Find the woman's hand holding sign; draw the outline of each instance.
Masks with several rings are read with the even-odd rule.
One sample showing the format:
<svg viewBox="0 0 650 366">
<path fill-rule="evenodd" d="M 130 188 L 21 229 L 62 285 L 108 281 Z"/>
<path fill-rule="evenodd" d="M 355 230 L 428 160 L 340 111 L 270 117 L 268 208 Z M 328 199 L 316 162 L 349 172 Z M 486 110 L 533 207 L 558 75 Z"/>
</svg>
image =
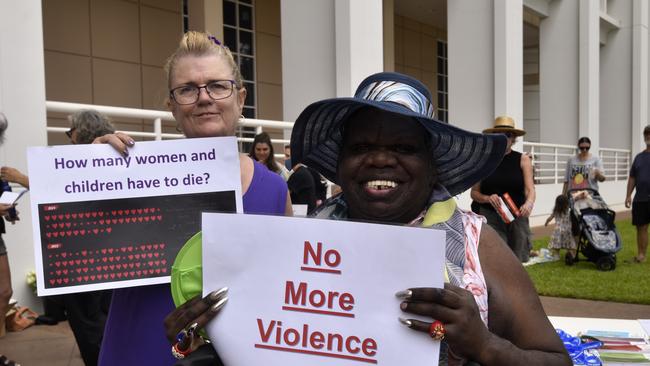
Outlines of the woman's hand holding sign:
<svg viewBox="0 0 650 366">
<path fill-rule="evenodd" d="M 165 318 L 164 323 L 167 338 L 173 344 L 173 348 L 182 355 L 193 351 L 206 342 L 201 336 L 197 335 L 200 330 L 218 314 L 227 301 L 227 287 L 225 287 L 213 292 L 202 298 L 198 295 L 185 303 L 172 312 Z"/>
<path fill-rule="evenodd" d="M 408 313 L 421 315 L 433 318 L 433 322 L 427 322 L 414 319 L 399 319 L 402 323 L 412 329 L 427 333 L 435 340 L 445 340 L 453 354 L 465 359 L 480 360 L 480 354 L 491 334 L 482 321 L 475 300 L 470 292 L 462 288 L 446 283 L 444 289 L 436 288 L 413 288 L 398 292 L 395 296 L 404 300 L 400 305 L 401 310 Z"/>
</svg>

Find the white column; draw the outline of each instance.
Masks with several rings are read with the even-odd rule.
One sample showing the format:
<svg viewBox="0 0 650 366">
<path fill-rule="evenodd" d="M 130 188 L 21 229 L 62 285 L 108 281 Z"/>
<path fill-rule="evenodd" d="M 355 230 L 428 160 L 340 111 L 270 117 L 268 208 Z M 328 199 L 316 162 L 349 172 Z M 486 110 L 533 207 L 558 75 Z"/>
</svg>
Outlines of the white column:
<svg viewBox="0 0 650 366">
<path fill-rule="evenodd" d="M 27 173 L 26 150 L 28 146 L 42 146 L 47 145 L 43 38 L 41 1 L 0 1 L 0 110 L 8 117 L 9 127 L 5 134 L 5 141 L 0 147 L 0 165 L 10 165 Z M 3 237 L 8 249 L 8 255 L 12 276 L 13 297 L 19 300 L 22 305 L 30 306 L 39 312 L 41 307 L 35 296 L 25 284 L 25 273 L 34 268 L 34 256 L 29 196 L 22 198 L 18 207 L 21 219 L 16 225 L 7 224 L 7 232 Z"/>
<path fill-rule="evenodd" d="M 383 4 L 382 0 L 335 0 L 336 50 L 336 70 L 337 96 L 346 97 L 353 95 L 359 83 L 371 74 L 383 71 Z"/>
<path fill-rule="evenodd" d="M 523 128 L 523 7 L 522 0 L 494 0 L 494 111 L 495 116 L 506 115 L 514 118 L 517 128 Z"/>
<path fill-rule="evenodd" d="M 494 11 L 492 1 L 459 0 L 447 1 L 449 102 L 449 119 L 450 123 L 471 131 L 479 132 L 492 125 L 495 113 L 494 80 L 494 27 L 493 23 Z"/>
<path fill-rule="evenodd" d="M 633 0 L 633 24 L 632 68 L 632 116 L 631 143 L 632 156 L 639 152 L 645 148 L 642 131 L 646 124 L 650 124 L 648 120 L 648 64 L 649 60 L 648 53 L 648 0 Z"/>
<path fill-rule="evenodd" d="M 282 63 L 283 117 L 285 121 L 294 121 L 307 105 L 317 100 L 336 96 L 337 90 L 334 0 L 281 0 Z"/>
<path fill-rule="evenodd" d="M 540 141 L 544 143 L 576 144 L 578 135 L 578 45 L 578 1 L 554 1 L 548 4 L 548 16 L 541 21 L 540 27 Z"/>
<path fill-rule="evenodd" d="M 600 94 L 599 90 L 600 80 L 600 26 L 600 3 L 590 0 L 580 0 L 579 7 L 579 136 L 588 136 L 592 142 L 592 153 L 597 154 L 599 146 L 601 146 L 599 138 L 599 98 Z"/>
</svg>

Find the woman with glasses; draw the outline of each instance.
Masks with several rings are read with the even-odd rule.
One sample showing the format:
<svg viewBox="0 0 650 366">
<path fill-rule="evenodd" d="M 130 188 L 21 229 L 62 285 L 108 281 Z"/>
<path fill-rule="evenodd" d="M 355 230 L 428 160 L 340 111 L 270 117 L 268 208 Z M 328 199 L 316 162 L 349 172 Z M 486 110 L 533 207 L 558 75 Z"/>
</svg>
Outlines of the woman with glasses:
<svg viewBox="0 0 650 366">
<path fill-rule="evenodd" d="M 246 94 L 241 75 L 230 51 L 211 35 L 205 33 L 190 31 L 183 36 L 177 49 L 167 61 L 165 68 L 169 91 L 168 107 L 177 121 L 177 128 L 188 138 L 234 136 L 242 111 Z M 115 290 L 107 323 L 100 358 L 100 365 L 171 365 L 175 361 L 170 350 L 175 342 L 166 338 L 163 323 L 164 318 L 175 309 L 169 284 L 163 284 Z M 286 185 L 282 178 L 244 154 L 240 154 L 240 171 L 243 196 L 243 208 L 245 213 L 291 215 L 291 204 Z M 128 148 L 134 145 L 134 140 L 125 133 L 108 134 L 95 140 L 96 143 L 108 143 L 124 155 L 128 155 Z"/>
<path fill-rule="evenodd" d="M 600 158 L 592 155 L 589 151 L 592 143 L 588 137 L 581 137 L 578 141 L 578 151 L 576 155 L 568 159 L 566 167 L 565 178 L 563 189 L 564 194 L 571 190 L 592 189 L 598 192 L 598 182 L 603 182 L 606 178 L 603 173 L 603 165 Z"/>
<path fill-rule="evenodd" d="M 471 190 L 471 198 L 479 204 L 479 213 L 487 218 L 487 223 L 501 236 L 521 262 L 528 262 L 531 246 L 531 234 L 529 226 L 529 217 L 533 209 L 536 197 L 531 159 L 525 154 L 512 150 L 512 146 L 515 142 L 517 137 L 525 135 L 525 131 L 515 128 L 514 119 L 505 116 L 495 118 L 494 127 L 484 130 L 483 133 L 497 134 L 505 134 L 507 138 L 507 147 L 505 155 L 500 164 L 492 174 L 473 186 Z M 508 197 L 515 207 L 509 209 L 515 218 L 510 222 L 506 222 L 499 213 L 503 202 L 508 202 Z"/>
</svg>

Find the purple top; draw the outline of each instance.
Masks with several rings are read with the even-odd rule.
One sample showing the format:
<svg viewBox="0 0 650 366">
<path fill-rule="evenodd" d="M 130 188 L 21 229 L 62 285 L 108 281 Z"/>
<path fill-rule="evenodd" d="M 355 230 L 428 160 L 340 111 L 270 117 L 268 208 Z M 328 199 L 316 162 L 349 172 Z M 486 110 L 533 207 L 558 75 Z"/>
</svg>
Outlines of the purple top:
<svg viewBox="0 0 650 366">
<path fill-rule="evenodd" d="M 173 365 L 176 361 L 171 352 L 171 346 L 165 336 L 165 330 L 163 326 L 163 320 L 175 307 L 173 303 L 169 284 L 134 287 L 114 290 L 110 310 L 105 327 L 98 365 L 109 366 L 117 365 L 130 366 L 154 365 L 158 366 Z M 245 213 L 284 215 L 287 195 L 287 186 L 283 179 L 277 174 L 270 171 L 257 162 L 254 162 L 254 173 L 248 190 L 243 196 L 243 207 Z"/>
</svg>

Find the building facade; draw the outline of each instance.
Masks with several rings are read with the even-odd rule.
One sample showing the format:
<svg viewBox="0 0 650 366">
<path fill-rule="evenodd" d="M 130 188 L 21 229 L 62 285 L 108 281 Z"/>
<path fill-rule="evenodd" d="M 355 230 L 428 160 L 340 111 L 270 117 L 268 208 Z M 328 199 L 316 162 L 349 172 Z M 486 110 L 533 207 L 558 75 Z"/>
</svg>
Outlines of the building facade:
<svg viewBox="0 0 650 366">
<path fill-rule="evenodd" d="M 26 170 L 26 147 L 68 143 L 61 132 L 47 132 L 47 127 L 68 127 L 64 114 L 46 111 L 45 100 L 165 111 L 167 91 L 163 65 L 185 29 L 208 30 L 235 52 L 248 88 L 245 118 L 293 121 L 307 104 L 319 99 L 351 95 L 359 82 L 369 74 L 385 70 L 406 73 L 419 79 L 432 90 L 437 118 L 469 130 L 480 131 L 490 126 L 496 115 L 509 115 L 528 132 L 518 147 L 534 154 L 539 201 L 533 214 L 541 217 L 550 211 L 553 198 L 561 188 L 563 163 L 580 136 L 590 136 L 594 153 L 614 153 L 607 172 L 611 179 L 602 186 L 604 196 L 611 205 L 623 203 L 628 160 L 644 147 L 641 131 L 648 122 L 649 96 L 648 20 L 650 11 L 647 0 L 47 0 L 0 1 L 0 108 L 10 119 L 7 141 L 0 147 L 1 163 Z M 28 201 L 21 203 L 22 223 L 9 228 L 6 240 L 9 245 L 16 297 L 30 304 L 23 278 L 24 272 L 33 267 L 32 236 Z M 151 131 L 151 120 L 114 118 L 119 130 Z M 165 122 L 162 130 L 175 133 L 175 123 Z M 461 206 L 468 206 L 468 194 L 460 195 Z M 274 136 L 288 138 L 288 130 Z"/>
</svg>

